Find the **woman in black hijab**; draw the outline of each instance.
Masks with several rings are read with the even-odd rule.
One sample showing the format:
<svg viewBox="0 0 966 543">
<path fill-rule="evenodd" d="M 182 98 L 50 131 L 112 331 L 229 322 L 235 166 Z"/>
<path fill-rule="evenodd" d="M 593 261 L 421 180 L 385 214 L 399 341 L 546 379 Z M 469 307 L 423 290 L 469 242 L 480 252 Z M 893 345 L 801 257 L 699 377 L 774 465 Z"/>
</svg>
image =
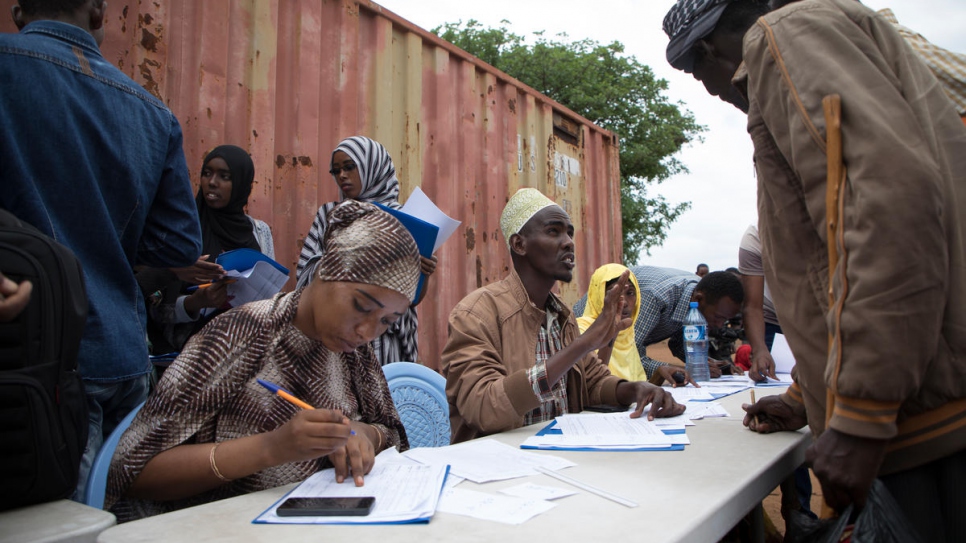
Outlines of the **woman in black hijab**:
<svg viewBox="0 0 966 543">
<path fill-rule="evenodd" d="M 220 253 L 241 248 L 254 249 L 274 259 L 274 247 L 269 227 L 263 222 L 253 218 L 245 213 L 254 177 L 254 166 L 251 158 L 245 150 L 233 145 L 221 145 L 210 151 L 204 159 L 196 200 L 201 228 L 204 253 L 194 267 L 178 270 L 142 270 L 138 275 L 142 290 L 148 302 L 149 323 L 148 329 L 152 355 L 179 351 L 189 337 L 198 331 L 210 319 L 224 310 L 228 301 L 227 283 L 222 282 L 188 292 L 189 288 L 203 280 L 184 280 L 195 275 L 188 270 L 211 267 Z M 219 266 L 216 272 L 223 274 Z"/>
<path fill-rule="evenodd" d="M 207 154 L 204 160 L 199 188 L 196 199 L 200 223 L 202 228 L 203 252 L 212 261 L 223 252 L 239 248 L 249 248 L 261 251 L 253 231 L 253 222 L 245 211 L 252 188 L 254 173 L 254 166 L 249 154 L 239 147 L 231 145 L 220 145 Z"/>
</svg>

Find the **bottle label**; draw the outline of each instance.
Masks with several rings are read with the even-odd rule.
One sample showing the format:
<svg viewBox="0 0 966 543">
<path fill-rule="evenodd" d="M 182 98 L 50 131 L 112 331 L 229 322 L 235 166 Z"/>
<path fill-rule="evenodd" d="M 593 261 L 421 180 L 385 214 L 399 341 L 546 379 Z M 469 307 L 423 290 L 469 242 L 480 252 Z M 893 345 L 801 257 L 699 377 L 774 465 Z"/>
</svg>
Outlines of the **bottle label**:
<svg viewBox="0 0 966 543">
<path fill-rule="evenodd" d="M 684 327 L 684 339 L 687 341 L 697 341 L 706 339 L 705 334 L 705 327 L 696 325 L 688 325 Z"/>
</svg>

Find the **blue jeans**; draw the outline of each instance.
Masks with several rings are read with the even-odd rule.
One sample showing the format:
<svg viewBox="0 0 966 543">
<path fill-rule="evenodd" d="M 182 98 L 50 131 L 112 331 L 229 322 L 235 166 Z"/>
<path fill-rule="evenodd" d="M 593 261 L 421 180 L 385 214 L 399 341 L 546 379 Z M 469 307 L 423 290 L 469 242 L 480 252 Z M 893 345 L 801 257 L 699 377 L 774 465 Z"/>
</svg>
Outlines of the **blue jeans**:
<svg viewBox="0 0 966 543">
<path fill-rule="evenodd" d="M 150 384 L 150 373 L 126 380 L 103 383 L 89 380 L 84 382 L 89 413 L 89 437 L 81 462 L 77 487 L 73 496 L 74 501 L 82 502 L 92 464 L 105 439 L 111 434 L 123 418 L 134 408 L 146 400 Z"/>
</svg>

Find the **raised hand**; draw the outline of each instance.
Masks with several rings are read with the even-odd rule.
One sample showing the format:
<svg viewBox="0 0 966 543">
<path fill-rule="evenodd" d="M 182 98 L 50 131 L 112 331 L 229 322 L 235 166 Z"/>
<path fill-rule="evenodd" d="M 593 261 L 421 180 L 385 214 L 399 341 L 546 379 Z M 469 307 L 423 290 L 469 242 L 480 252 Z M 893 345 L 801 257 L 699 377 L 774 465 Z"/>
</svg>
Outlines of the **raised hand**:
<svg viewBox="0 0 966 543">
<path fill-rule="evenodd" d="M 596 350 L 606 346 L 615 339 L 618 333 L 630 327 L 633 323 L 632 318 L 622 318 L 622 312 L 625 301 L 621 294 L 626 290 L 629 279 L 630 270 L 625 270 L 618 280 L 616 285 L 607 291 L 604 300 L 602 311 L 595 321 L 582 335 L 591 341 L 592 349 Z"/>
</svg>

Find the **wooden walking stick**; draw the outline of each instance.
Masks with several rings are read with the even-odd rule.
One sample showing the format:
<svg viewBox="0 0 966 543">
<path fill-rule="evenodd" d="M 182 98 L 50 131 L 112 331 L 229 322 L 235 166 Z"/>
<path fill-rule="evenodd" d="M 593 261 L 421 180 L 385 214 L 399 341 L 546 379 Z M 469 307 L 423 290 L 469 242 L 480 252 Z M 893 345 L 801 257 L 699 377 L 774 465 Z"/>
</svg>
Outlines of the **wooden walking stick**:
<svg viewBox="0 0 966 543">
<path fill-rule="evenodd" d="M 841 124 L 841 97 L 837 94 L 831 94 L 822 99 L 826 128 L 827 179 L 826 196 L 826 221 L 828 260 L 828 305 L 830 311 L 836 311 L 833 283 L 839 258 L 838 243 L 843 234 L 842 225 L 842 218 L 843 191 L 845 186 L 846 170 L 843 159 Z M 838 373 L 838 362 L 830 386 L 827 390 L 825 428 L 827 430 L 834 409 L 835 401 L 834 389 Z M 821 518 L 831 518 L 835 513 L 823 499 Z M 828 353 L 832 354 L 835 338 L 835 329 L 830 329 L 828 335 Z M 842 345 L 835 354 L 840 358 Z M 843 298 L 845 285 L 843 269 Z M 838 321 L 834 318 L 833 323 Z"/>
</svg>

